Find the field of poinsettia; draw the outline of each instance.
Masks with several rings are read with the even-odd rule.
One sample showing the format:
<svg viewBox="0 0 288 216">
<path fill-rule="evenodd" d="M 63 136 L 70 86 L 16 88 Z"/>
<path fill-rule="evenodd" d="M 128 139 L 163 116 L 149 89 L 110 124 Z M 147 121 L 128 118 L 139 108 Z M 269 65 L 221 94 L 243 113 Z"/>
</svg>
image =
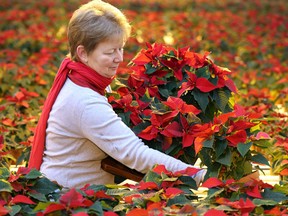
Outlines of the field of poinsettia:
<svg viewBox="0 0 288 216">
<path fill-rule="evenodd" d="M 114 84 L 115 92 L 109 96 L 109 100 L 115 109 L 127 124 L 149 145 L 188 162 L 193 162 L 196 154 L 208 168 L 209 175 L 202 186 L 207 189 L 207 197 L 197 197 L 191 189 L 196 190 L 195 183 L 187 175 L 192 175 L 193 169 L 180 173 L 171 173 L 161 166 L 156 167 L 148 173 L 140 183 L 135 185 L 85 185 L 82 189 L 59 193 L 61 188 L 44 177 L 37 171 L 24 168 L 28 159 L 34 131 L 45 99 L 61 61 L 67 53 L 66 26 L 72 12 L 87 0 L 53 0 L 39 1 L 29 0 L 23 1 L 17 0 L 0 2 L 0 200 L 0 215 L 177 215 L 287 215 L 288 197 L 288 46 L 288 6 L 285 1 L 254 0 L 248 1 L 233 0 L 213 1 L 208 0 L 186 1 L 162 0 L 106 0 L 125 11 L 133 27 L 132 36 L 127 43 L 124 56 L 125 60 L 119 69 L 119 82 Z M 246 173 L 236 167 L 242 161 L 251 161 L 257 164 L 270 164 L 272 172 L 281 176 L 282 181 L 275 185 L 270 185 L 257 180 L 244 183 L 236 181 Z M 228 149 L 216 150 L 216 162 L 207 160 L 207 156 L 213 153 L 214 147 L 211 136 L 217 144 L 225 140 Z M 10 165 L 21 165 L 17 172 L 9 171 Z M 193 132 L 194 136 L 188 133 L 183 136 L 179 134 L 183 129 Z M 161 136 L 162 146 L 153 141 Z M 160 126 L 166 129 L 162 131 L 154 130 Z M 240 161 L 235 160 L 235 154 L 239 154 Z M 188 99 L 192 97 L 193 101 L 189 104 Z M 157 111 L 146 107 L 156 107 Z M 172 83 L 180 83 L 178 87 Z M 165 121 L 173 123 L 165 125 Z M 129 110 L 130 116 L 125 115 Z"/>
</svg>

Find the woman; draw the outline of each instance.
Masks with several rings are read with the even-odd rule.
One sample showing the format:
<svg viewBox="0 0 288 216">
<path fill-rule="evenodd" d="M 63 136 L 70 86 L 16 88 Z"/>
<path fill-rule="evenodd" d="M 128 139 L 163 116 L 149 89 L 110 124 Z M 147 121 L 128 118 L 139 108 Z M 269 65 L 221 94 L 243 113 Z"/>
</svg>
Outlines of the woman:
<svg viewBox="0 0 288 216">
<path fill-rule="evenodd" d="M 115 7 L 99 0 L 94 0 L 82 6 L 75 11 L 68 25 L 69 57 L 64 60 L 61 65 L 45 103 L 43 111 L 36 130 L 29 163 L 29 168 L 37 168 L 51 180 L 56 181 L 62 186 L 70 188 L 79 188 L 88 183 L 93 184 L 110 184 L 114 182 L 114 176 L 101 169 L 101 161 L 109 155 L 125 165 L 140 172 L 145 173 L 156 164 L 164 164 L 168 170 L 175 171 L 186 169 L 188 165 L 174 158 L 146 146 L 121 120 L 115 113 L 104 95 L 105 91 L 115 76 L 117 68 L 123 60 L 123 48 L 130 33 L 130 26 L 125 16 Z M 201 169 L 194 178 L 198 184 L 203 178 L 205 171 Z"/>
</svg>

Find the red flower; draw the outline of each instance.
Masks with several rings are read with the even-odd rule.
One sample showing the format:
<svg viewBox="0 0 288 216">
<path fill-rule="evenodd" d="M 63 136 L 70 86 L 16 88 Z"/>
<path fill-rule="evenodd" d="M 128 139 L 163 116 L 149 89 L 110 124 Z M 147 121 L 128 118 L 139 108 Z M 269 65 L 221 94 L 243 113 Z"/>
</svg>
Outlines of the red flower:
<svg viewBox="0 0 288 216">
<path fill-rule="evenodd" d="M 204 92 L 209 92 L 219 87 L 213 84 L 207 79 L 203 77 L 199 77 L 199 79 L 194 73 L 190 72 L 187 71 L 187 72 L 189 78 L 187 82 L 183 82 L 181 86 L 181 88 L 178 92 L 178 97 L 180 97 L 184 92 L 192 90 L 196 87 L 197 88 L 201 91 Z"/>
</svg>

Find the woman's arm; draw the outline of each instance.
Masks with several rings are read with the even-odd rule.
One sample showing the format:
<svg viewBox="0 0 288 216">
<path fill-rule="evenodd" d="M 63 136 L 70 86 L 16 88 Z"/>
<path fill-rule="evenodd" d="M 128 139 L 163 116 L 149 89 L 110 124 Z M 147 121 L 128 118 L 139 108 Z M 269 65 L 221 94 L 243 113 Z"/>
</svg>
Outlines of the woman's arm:
<svg viewBox="0 0 288 216">
<path fill-rule="evenodd" d="M 141 139 L 139 139 L 129 127 L 124 124 L 114 111 L 109 103 L 105 100 L 100 100 L 94 101 L 91 100 L 86 106 L 81 118 L 81 127 L 83 135 L 86 137 L 106 153 L 121 163 L 132 169 L 134 169 L 140 172 L 145 173 L 156 164 L 164 164 L 167 169 L 173 172 L 186 169 L 187 167 L 192 166 L 159 151 L 153 149 L 144 144 Z"/>
</svg>

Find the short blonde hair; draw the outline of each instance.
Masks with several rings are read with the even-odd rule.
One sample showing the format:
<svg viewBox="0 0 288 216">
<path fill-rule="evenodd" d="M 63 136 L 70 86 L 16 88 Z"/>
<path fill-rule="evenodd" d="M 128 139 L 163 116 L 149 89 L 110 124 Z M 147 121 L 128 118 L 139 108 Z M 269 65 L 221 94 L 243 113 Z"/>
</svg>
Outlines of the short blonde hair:
<svg viewBox="0 0 288 216">
<path fill-rule="evenodd" d="M 104 2 L 100 0 L 93 0 L 83 5 L 78 9 L 74 12 L 69 22 L 68 27 L 67 33 L 69 45 L 69 52 L 68 56 L 73 60 L 78 61 L 76 50 L 79 45 L 83 45 L 86 52 L 90 53 L 96 48 L 99 43 L 109 39 L 109 38 L 117 36 L 125 42 L 130 37 L 131 27 L 126 17 L 120 10 L 108 3 Z"/>
</svg>

